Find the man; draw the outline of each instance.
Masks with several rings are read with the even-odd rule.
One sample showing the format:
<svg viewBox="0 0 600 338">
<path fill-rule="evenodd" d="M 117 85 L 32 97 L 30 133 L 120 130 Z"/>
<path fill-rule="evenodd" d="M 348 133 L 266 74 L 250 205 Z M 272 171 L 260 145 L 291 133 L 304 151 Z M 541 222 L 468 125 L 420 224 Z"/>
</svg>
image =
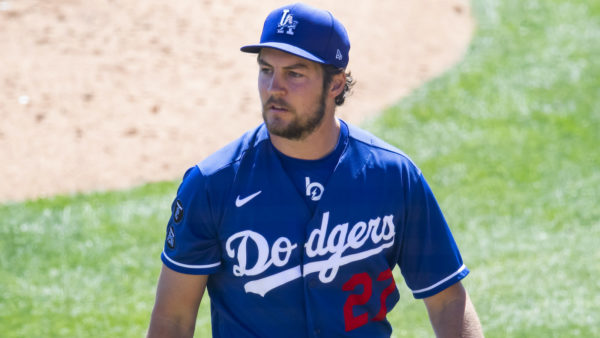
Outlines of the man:
<svg viewBox="0 0 600 338">
<path fill-rule="evenodd" d="M 299 3 L 274 10 L 266 19 L 259 44 L 242 47 L 242 51 L 256 54 L 259 67 L 258 83 L 264 123 L 187 171 L 174 202 L 162 258 L 163 263 L 148 335 L 152 337 L 189 337 L 193 335 L 198 308 L 206 287 L 211 299 L 213 337 L 390 337 L 392 329 L 385 316 L 400 299 L 391 270 L 398 264 L 406 282 L 415 297 L 424 299 L 435 333 L 440 336 L 482 336 L 479 320 L 465 290 L 460 282 L 468 273 L 442 214 L 421 172 L 403 153 L 369 134 L 336 118 L 334 114 L 336 105 L 341 105 L 353 82 L 346 70 L 350 46 L 346 30 L 330 13 Z"/>
</svg>

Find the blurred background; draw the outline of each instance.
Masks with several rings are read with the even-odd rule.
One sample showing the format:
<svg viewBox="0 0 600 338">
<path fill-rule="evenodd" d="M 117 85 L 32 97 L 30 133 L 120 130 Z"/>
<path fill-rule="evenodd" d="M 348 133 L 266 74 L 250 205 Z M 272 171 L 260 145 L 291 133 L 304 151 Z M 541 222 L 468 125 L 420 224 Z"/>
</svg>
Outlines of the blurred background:
<svg viewBox="0 0 600 338">
<path fill-rule="evenodd" d="M 241 0 L 203 1 L 198 0 L 166 1 L 58 0 L 54 1 L 4 0 L 0 2 L 0 161 L 0 201 L 13 201 L 70 193 L 130 187 L 151 181 L 179 178 L 186 169 L 262 120 L 256 85 L 256 56 L 239 52 L 241 45 L 258 42 L 265 17 L 272 10 L 284 4 L 280 1 L 253 2 Z M 473 25 L 466 0 L 447 0 L 431 2 L 403 1 L 351 2 L 328 0 L 307 2 L 329 9 L 347 25 L 352 44 L 350 67 L 358 81 L 356 95 L 339 113 L 342 118 L 359 124 L 365 116 L 373 115 L 431 77 L 437 75 L 461 58 L 471 37 Z"/>
</svg>

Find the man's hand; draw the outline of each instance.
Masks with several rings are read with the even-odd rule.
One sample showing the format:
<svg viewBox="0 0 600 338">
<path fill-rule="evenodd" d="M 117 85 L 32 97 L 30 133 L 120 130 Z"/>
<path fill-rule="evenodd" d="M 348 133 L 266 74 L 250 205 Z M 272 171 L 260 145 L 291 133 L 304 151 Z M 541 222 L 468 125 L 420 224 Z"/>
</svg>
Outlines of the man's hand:
<svg viewBox="0 0 600 338">
<path fill-rule="evenodd" d="M 460 282 L 459 282 L 435 295 L 424 299 L 434 331 L 437 337 L 483 337 L 483 333 L 480 322 L 474 307 L 470 300 L 468 294 Z"/>
<path fill-rule="evenodd" d="M 155 305 L 152 314 L 147 337 L 193 337 L 198 309 L 205 289 L 208 278 L 208 275 L 189 275 L 176 272 L 163 265 L 158 284 Z"/>
</svg>

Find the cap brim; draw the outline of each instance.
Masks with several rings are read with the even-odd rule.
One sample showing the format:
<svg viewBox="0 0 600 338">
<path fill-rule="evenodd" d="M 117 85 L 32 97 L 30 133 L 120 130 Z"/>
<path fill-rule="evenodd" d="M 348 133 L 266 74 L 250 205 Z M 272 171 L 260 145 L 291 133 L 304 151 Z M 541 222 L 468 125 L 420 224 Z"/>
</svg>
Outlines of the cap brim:
<svg viewBox="0 0 600 338">
<path fill-rule="evenodd" d="M 244 46 L 239 49 L 243 52 L 250 53 L 259 53 L 262 48 L 272 48 L 298 56 L 312 61 L 325 64 L 326 63 L 323 59 L 319 58 L 312 54 L 304 50 L 294 46 L 288 44 L 276 42 L 268 42 L 264 43 Z"/>
</svg>

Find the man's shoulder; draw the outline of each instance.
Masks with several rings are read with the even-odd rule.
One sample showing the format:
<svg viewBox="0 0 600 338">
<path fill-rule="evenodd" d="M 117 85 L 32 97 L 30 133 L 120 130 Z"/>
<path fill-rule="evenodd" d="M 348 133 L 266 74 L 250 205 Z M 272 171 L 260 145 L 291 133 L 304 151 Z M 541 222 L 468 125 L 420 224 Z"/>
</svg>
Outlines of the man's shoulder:
<svg viewBox="0 0 600 338">
<path fill-rule="evenodd" d="M 204 175 L 209 176 L 232 167 L 241 160 L 246 153 L 257 147 L 262 143 L 268 140 L 268 134 L 263 123 L 257 127 L 248 131 L 238 138 L 210 155 L 196 165 Z"/>
<path fill-rule="evenodd" d="M 391 145 L 369 132 L 356 126 L 347 123 L 349 132 L 349 138 L 354 141 L 359 146 L 367 148 L 369 152 L 375 154 L 379 157 L 388 158 L 392 160 L 406 161 L 414 165 L 411 159 L 402 151 L 396 147 Z"/>
</svg>

